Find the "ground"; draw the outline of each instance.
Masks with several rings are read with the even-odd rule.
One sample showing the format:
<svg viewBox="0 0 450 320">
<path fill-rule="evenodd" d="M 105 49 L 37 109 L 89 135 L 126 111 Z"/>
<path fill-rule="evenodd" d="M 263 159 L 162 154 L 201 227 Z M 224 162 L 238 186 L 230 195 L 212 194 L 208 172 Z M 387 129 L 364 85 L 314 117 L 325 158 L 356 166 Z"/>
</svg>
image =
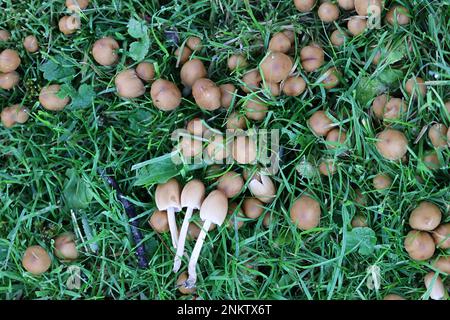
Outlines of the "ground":
<svg viewBox="0 0 450 320">
<path fill-rule="evenodd" d="M 432 201 L 442 209 L 444 222 L 449 222 L 450 198 L 449 149 L 438 150 L 439 169 L 431 170 L 424 165 L 423 155 L 433 148 L 426 133 L 420 136 L 423 128 L 435 121 L 450 126 L 450 117 L 443 104 L 450 99 L 449 35 L 450 1 L 386 1 L 386 8 L 399 3 L 411 11 L 410 25 L 392 27 L 383 22 L 380 29 L 369 30 L 338 48 L 330 44 L 329 35 L 337 26 L 346 27 L 345 19 L 355 13 L 343 12 L 338 24 L 323 24 L 317 17 L 317 12 L 306 14 L 297 11 L 292 1 L 255 1 L 223 0 L 175 1 L 93 0 L 81 16 L 81 29 L 71 36 L 64 36 L 58 29 L 58 19 L 67 12 L 63 1 L 22 1 L 2 0 L 0 4 L 0 28 L 10 30 L 12 39 L 0 44 L 0 49 L 13 48 L 19 51 L 22 63 L 18 70 L 21 76 L 20 85 L 11 91 L 0 90 L 0 109 L 17 102 L 30 109 L 30 120 L 9 130 L 0 125 L 0 297 L 11 299 L 77 299 L 193 299 L 192 295 L 182 296 L 176 288 L 177 275 L 172 273 L 173 252 L 169 234 L 156 234 L 147 223 L 155 208 L 154 185 L 136 186 L 136 172 L 131 166 L 171 152 L 170 133 L 195 117 L 201 117 L 217 128 L 224 128 L 227 111 L 202 112 L 188 95 L 175 112 L 161 112 L 152 105 L 148 84 L 145 96 L 129 100 L 118 97 L 115 92 L 114 76 L 120 70 L 138 64 L 131 57 L 130 43 L 137 41 L 128 34 L 129 19 L 145 20 L 150 48 L 143 59 L 156 63 L 157 76 L 179 82 L 179 72 L 175 65 L 173 37 L 166 31 L 175 30 L 181 44 L 190 35 L 200 36 L 205 47 L 197 54 L 209 68 L 209 75 L 215 82 L 240 84 L 241 72 L 230 73 L 225 66 L 228 56 L 239 51 L 246 55 L 252 67 L 256 67 L 264 56 L 271 35 L 287 27 L 297 31 L 294 58 L 299 63 L 299 50 L 314 40 L 326 51 L 325 63 L 317 73 L 301 73 L 308 83 L 308 90 L 299 97 L 264 97 L 270 110 L 264 122 L 252 124 L 263 129 L 279 129 L 282 152 L 281 169 L 275 178 L 278 197 L 265 208 L 274 218 L 267 229 L 262 224 L 262 217 L 254 221 L 247 219 L 241 229 L 221 227 L 209 233 L 199 261 L 196 297 L 204 299 L 382 299 L 386 294 L 395 293 L 410 299 L 428 298 L 422 277 L 431 270 L 429 261 L 417 262 L 410 259 L 403 246 L 409 213 L 422 200 Z M 409 110 L 407 118 L 392 125 L 404 132 L 409 141 L 408 160 L 402 163 L 384 160 L 375 149 L 376 135 L 384 128 L 370 113 L 370 99 L 365 101 L 363 83 L 384 74 L 386 70 L 400 70 L 403 75 L 389 86 L 391 95 L 405 98 Z M 95 234 L 88 243 L 99 246 L 97 252 L 90 251 L 79 239 L 80 259 L 71 263 L 62 262 L 52 255 L 52 265 L 48 272 L 38 277 L 25 271 L 20 261 L 27 246 L 38 244 L 52 252 L 53 238 L 63 232 L 82 228 L 82 216 Z M 138 269 L 128 218 L 116 195 L 99 174 L 104 170 L 115 177 L 122 190 L 135 205 L 149 260 L 148 268 Z M 346 129 L 348 137 L 344 153 L 327 150 L 323 141 L 312 134 L 306 122 L 313 112 L 322 108 L 334 116 L 333 122 Z M 291 222 L 289 212 L 292 202 L 305 191 L 321 202 L 322 216 L 319 228 L 307 231 L 298 230 Z M 79 102 L 59 112 L 46 111 L 38 101 L 40 88 L 49 83 L 66 83 L 67 90 L 83 88 L 78 96 L 72 92 L 72 99 Z M 91 50 L 94 40 L 108 34 L 120 42 L 120 60 L 116 68 L 101 67 L 92 59 Z M 403 87 L 410 76 L 420 76 L 427 81 L 428 91 L 425 97 L 409 99 Z M 326 91 L 317 80 L 323 72 L 334 65 L 343 73 L 338 88 Z M 338 170 L 331 178 L 312 174 L 324 156 L 335 160 Z M 372 178 L 381 171 L 393 177 L 393 186 L 382 193 L 373 189 Z M 210 192 L 215 186 L 205 168 L 193 171 L 184 170 L 178 179 L 184 183 L 192 177 L 204 178 Z M 375 48 L 394 48 L 400 53 L 390 62 L 374 65 Z M 33 33 L 40 43 L 40 52 L 33 54 L 25 53 L 21 39 Z M 352 231 L 350 221 L 356 213 L 367 217 L 369 229 L 360 230 L 365 238 Z M 82 275 L 81 287 L 71 289 L 65 284 L 70 275 L 69 266 L 79 267 Z M 89 189 L 88 203 L 75 204 L 69 195 L 80 194 L 77 182 Z M 64 69 L 45 64 L 56 57 L 65 58 Z M 368 199 L 364 206 L 355 201 L 357 189 Z M 347 245 L 355 236 L 363 241 L 357 248 Z M 373 289 L 366 281 L 379 278 Z M 187 242 L 187 252 L 191 252 L 194 242 Z M 233 170 L 240 171 L 244 166 L 233 165 Z M 186 270 L 187 259 L 183 259 L 182 271 Z M 242 91 L 238 93 L 242 102 L 246 99 Z M 447 254 L 440 249 L 435 256 Z M 240 205 L 242 196 L 235 200 Z"/>
</svg>

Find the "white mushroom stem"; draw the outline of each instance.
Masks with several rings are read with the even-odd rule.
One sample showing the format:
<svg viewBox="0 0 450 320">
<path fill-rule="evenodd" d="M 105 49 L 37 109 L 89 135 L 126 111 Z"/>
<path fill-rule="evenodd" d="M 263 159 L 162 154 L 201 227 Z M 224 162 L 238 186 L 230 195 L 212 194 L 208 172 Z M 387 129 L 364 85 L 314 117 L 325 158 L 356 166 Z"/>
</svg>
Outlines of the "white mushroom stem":
<svg viewBox="0 0 450 320">
<path fill-rule="evenodd" d="M 174 259 L 174 263 L 173 272 L 177 273 L 181 266 L 181 258 L 184 252 L 185 242 L 188 230 L 189 224 L 189 222 L 192 216 L 193 208 L 189 207 L 188 207 L 186 212 L 182 226 L 179 237 L 177 245 L 177 249 L 176 254 Z"/>
<path fill-rule="evenodd" d="M 178 232 L 175 217 L 174 209 L 173 207 L 169 207 L 167 210 L 167 212 L 169 227 L 171 235 L 172 243 L 174 248 L 177 248 L 178 236 Z"/>
<path fill-rule="evenodd" d="M 212 220 L 205 220 L 199 236 L 197 240 L 190 259 L 188 269 L 189 277 L 185 284 L 186 288 L 190 288 L 195 287 L 197 276 L 196 271 L 196 267 L 199 256 L 205 239 L 212 222 L 210 221 Z"/>
</svg>

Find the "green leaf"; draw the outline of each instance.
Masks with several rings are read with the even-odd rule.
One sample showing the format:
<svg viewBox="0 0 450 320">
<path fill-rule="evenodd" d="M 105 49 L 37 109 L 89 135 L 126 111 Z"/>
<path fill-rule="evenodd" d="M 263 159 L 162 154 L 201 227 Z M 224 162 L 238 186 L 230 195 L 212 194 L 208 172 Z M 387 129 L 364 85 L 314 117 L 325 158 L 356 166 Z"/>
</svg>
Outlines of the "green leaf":
<svg viewBox="0 0 450 320">
<path fill-rule="evenodd" d="M 43 73 L 44 78 L 49 81 L 58 81 L 63 82 L 67 80 L 71 81 L 75 74 L 75 70 L 74 65 L 72 62 L 60 55 L 53 57 L 49 57 L 48 61 L 39 66 L 39 70 Z"/>
<path fill-rule="evenodd" d="M 91 106 L 94 99 L 95 99 L 96 95 L 96 94 L 92 86 L 86 84 L 82 84 L 79 88 L 77 93 L 76 91 L 73 97 L 72 95 L 72 101 L 71 105 L 73 109 L 85 108 Z"/>
<path fill-rule="evenodd" d="M 129 51 L 130 56 L 133 60 L 137 61 L 141 61 L 144 59 L 148 52 L 150 45 L 148 40 L 142 40 L 131 43 Z"/>
<path fill-rule="evenodd" d="M 374 231 L 370 228 L 366 227 L 360 228 L 353 228 L 351 232 L 347 233 L 346 242 L 346 250 L 351 250 L 358 247 L 358 253 L 362 255 L 370 255 L 374 250 L 376 243 L 376 235 Z"/>
<path fill-rule="evenodd" d="M 375 76 L 369 77 L 365 77 L 361 79 L 356 88 L 356 98 L 359 102 L 361 104 L 365 106 L 373 99 L 377 96 L 381 94 L 386 92 L 387 90 L 397 88 L 401 79 L 403 78 L 403 73 L 401 70 L 391 69 L 387 68 Z"/>
<path fill-rule="evenodd" d="M 67 205 L 70 209 L 87 209 L 93 198 L 93 194 L 87 183 L 77 174 L 76 170 L 72 168 L 66 171 L 66 175 L 69 179 L 66 179 L 64 188 L 63 193 L 64 198 Z"/>
<path fill-rule="evenodd" d="M 132 167 L 132 170 L 136 170 L 136 179 L 134 183 L 135 186 L 147 186 L 158 183 L 163 183 L 170 179 L 179 175 L 184 172 L 188 172 L 194 170 L 206 167 L 206 164 L 180 165 L 175 164 L 172 159 L 172 152 L 159 157 L 137 164 Z"/>
<path fill-rule="evenodd" d="M 138 39 L 146 37 L 148 37 L 148 28 L 146 25 L 145 21 L 141 20 L 139 21 L 133 18 L 130 20 L 128 24 L 128 34 L 132 37 Z"/>
</svg>

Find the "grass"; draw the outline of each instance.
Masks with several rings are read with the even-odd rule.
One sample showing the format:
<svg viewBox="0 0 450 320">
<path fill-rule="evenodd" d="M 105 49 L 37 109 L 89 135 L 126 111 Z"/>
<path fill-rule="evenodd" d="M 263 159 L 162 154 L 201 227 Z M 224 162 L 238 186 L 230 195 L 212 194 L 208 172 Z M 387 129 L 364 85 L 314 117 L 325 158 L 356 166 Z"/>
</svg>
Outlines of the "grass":
<svg viewBox="0 0 450 320">
<path fill-rule="evenodd" d="M 336 66 L 344 75 L 340 86 L 328 92 L 315 83 L 322 73 L 302 74 L 308 84 L 308 90 L 300 97 L 263 98 L 271 106 L 268 115 L 258 128 L 280 129 L 283 154 L 280 173 L 276 176 L 278 198 L 265 209 L 274 217 L 270 228 L 263 228 L 262 219 L 249 221 L 239 230 L 223 227 L 209 233 L 199 261 L 197 295 L 205 299 L 381 299 L 388 293 L 398 293 L 409 299 L 428 298 L 422 279 L 431 269 L 430 262 L 412 262 L 403 248 L 404 235 L 408 232 L 408 215 L 420 200 L 428 200 L 438 204 L 444 214 L 443 221 L 449 222 L 450 198 L 449 149 L 439 151 L 440 169 L 430 171 L 423 163 L 423 155 L 432 148 L 426 134 L 414 144 L 423 127 L 434 121 L 450 125 L 450 117 L 443 104 L 450 99 L 450 40 L 449 35 L 450 1 L 387 1 L 387 6 L 402 4 L 412 12 L 412 23 L 405 27 L 382 27 L 351 39 L 341 48 L 332 47 L 328 37 L 335 25 L 322 25 L 315 14 L 299 14 L 291 1 L 255 1 L 223 0 L 175 1 L 93 0 L 82 16 L 82 28 L 70 37 L 62 35 L 57 28 L 58 19 L 66 12 L 63 1 L 30 0 L 26 3 L 0 0 L 0 27 L 12 31 L 12 40 L 0 43 L 0 48 L 16 48 L 22 57 L 20 85 L 11 91 L 0 90 L 0 108 L 20 102 L 30 109 L 30 121 L 8 130 L 0 126 L 0 299 L 192 299 L 192 296 L 181 296 L 176 287 L 177 276 L 171 272 L 174 252 L 170 247 L 170 235 L 154 233 L 146 222 L 155 209 L 153 185 L 146 188 L 133 186 L 135 176 L 131 166 L 171 151 L 170 133 L 198 115 L 217 128 L 224 127 L 227 112 L 204 113 L 188 97 L 175 112 L 163 113 L 153 107 L 149 94 L 133 100 L 124 100 L 115 95 L 114 74 L 135 62 L 126 56 L 129 44 L 134 41 L 126 32 L 129 18 L 147 17 L 151 44 L 146 60 L 156 62 L 159 76 L 179 82 L 179 73 L 175 68 L 174 48 L 163 31 L 175 28 L 181 41 L 192 35 L 201 35 L 205 47 L 197 56 L 205 61 L 212 79 L 217 82 L 240 84 L 241 72 L 228 73 L 225 62 L 231 53 L 242 51 L 256 68 L 272 34 L 287 25 L 298 31 L 294 56 L 298 63 L 300 49 L 312 41 L 320 42 L 326 53 L 326 62 L 320 71 Z M 413 75 L 424 77 L 429 85 L 427 95 L 416 100 L 408 99 L 408 117 L 391 125 L 405 132 L 410 142 L 409 161 L 402 163 L 387 162 L 380 157 L 373 145 L 382 126 L 369 115 L 369 105 L 356 100 L 358 86 L 366 76 L 375 77 L 390 68 L 403 70 L 405 80 L 394 84 L 390 94 L 402 97 L 404 83 Z M 54 256 L 50 271 L 37 278 L 24 271 L 20 261 L 27 246 L 38 244 L 52 252 L 52 239 L 61 232 L 74 230 L 75 226 L 63 194 L 67 181 L 66 171 L 73 168 L 93 191 L 93 199 L 88 208 L 75 212 L 79 226 L 83 213 L 95 234 L 93 240 L 100 247 L 97 254 L 85 250 L 80 241 L 81 258 L 71 264 L 61 263 Z M 94 103 L 82 109 L 69 108 L 57 113 L 46 111 L 38 102 L 39 89 L 47 83 L 38 68 L 46 59 L 60 54 L 74 64 L 75 75 L 69 80 L 74 88 L 87 83 L 97 94 Z M 138 270 L 127 217 L 115 195 L 98 174 L 103 168 L 116 177 L 123 191 L 136 206 L 150 262 L 146 270 Z M 333 114 L 335 122 L 347 130 L 347 148 L 341 153 L 327 150 L 323 141 L 312 134 L 306 122 L 313 112 L 322 108 Z M 321 202 L 322 216 L 319 229 L 301 232 L 290 222 L 289 207 L 293 200 L 306 191 Z M 344 248 L 351 231 L 350 221 L 356 213 L 364 214 L 377 237 L 373 253 L 366 255 Z M 93 42 L 106 34 L 121 40 L 120 60 L 116 68 L 99 67 L 90 54 Z M 370 63 L 375 53 L 373 49 L 407 44 L 411 48 L 399 62 L 375 66 Z M 338 165 L 334 177 L 305 176 L 300 169 L 307 162 L 315 167 L 322 158 L 333 158 Z M 393 187 L 383 192 L 374 191 L 371 181 L 377 172 L 386 172 L 394 179 Z M 80 267 L 83 275 L 81 288 L 70 290 L 66 285 L 69 264 Z M 39 54 L 27 54 L 20 43 L 28 34 L 35 34 L 41 44 Z M 379 267 L 381 283 L 378 290 L 367 288 L 368 267 Z M 207 168 L 185 173 L 179 180 L 208 177 Z M 363 207 L 354 200 L 358 188 L 368 199 Z M 345 29 L 348 13 L 344 13 L 339 26 Z M 242 110 L 243 97 L 237 101 L 236 110 Z M 191 252 L 194 243 L 187 242 L 187 251 Z M 209 179 L 208 191 L 215 187 Z"/>
</svg>

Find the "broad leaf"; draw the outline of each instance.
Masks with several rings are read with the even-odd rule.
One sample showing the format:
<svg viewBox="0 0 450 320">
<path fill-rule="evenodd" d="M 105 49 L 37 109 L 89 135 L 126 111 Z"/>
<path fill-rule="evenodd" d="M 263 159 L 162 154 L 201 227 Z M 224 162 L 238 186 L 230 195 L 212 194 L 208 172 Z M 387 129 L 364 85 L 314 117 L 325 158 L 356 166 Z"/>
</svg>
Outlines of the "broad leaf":
<svg viewBox="0 0 450 320">
<path fill-rule="evenodd" d="M 75 75 L 75 71 L 74 64 L 67 59 L 60 55 L 54 57 L 50 57 L 48 61 L 39 66 L 39 70 L 43 72 L 44 78 L 49 81 L 56 81 L 63 82 L 67 80 L 71 81 L 74 75 Z"/>
<path fill-rule="evenodd" d="M 148 40 L 141 39 L 143 40 L 139 41 L 138 41 L 131 43 L 129 51 L 130 56 L 133 60 L 138 61 L 143 61 L 146 56 L 148 52 L 150 45 Z"/>
<path fill-rule="evenodd" d="M 148 36 L 148 28 L 146 25 L 145 21 L 141 20 L 139 21 L 133 18 L 129 20 L 128 27 L 128 34 L 132 37 L 138 39 L 143 38 Z"/>
<path fill-rule="evenodd" d="M 358 248 L 358 253 L 362 255 L 370 255 L 374 250 L 376 243 L 376 234 L 371 228 L 363 227 L 361 228 L 353 228 L 351 232 L 347 233 L 346 242 L 346 250 L 350 250 Z"/>
<path fill-rule="evenodd" d="M 86 84 L 82 84 L 72 98 L 72 108 L 78 109 L 79 108 L 85 108 L 91 106 L 94 99 L 95 99 L 96 95 L 96 94 L 92 86 Z"/>
<path fill-rule="evenodd" d="M 93 198 L 93 194 L 87 183 L 77 174 L 76 170 L 72 168 L 67 170 L 66 173 L 67 178 L 65 182 L 65 186 L 63 192 L 65 202 L 70 209 L 84 209 L 88 208 Z"/>
<path fill-rule="evenodd" d="M 368 104 L 372 99 L 381 94 L 386 92 L 387 90 L 396 88 L 400 81 L 403 77 L 403 73 L 401 70 L 391 69 L 386 69 L 379 73 L 375 76 L 362 78 L 358 84 L 356 88 L 356 97 L 360 104 L 364 106 Z"/>
</svg>

